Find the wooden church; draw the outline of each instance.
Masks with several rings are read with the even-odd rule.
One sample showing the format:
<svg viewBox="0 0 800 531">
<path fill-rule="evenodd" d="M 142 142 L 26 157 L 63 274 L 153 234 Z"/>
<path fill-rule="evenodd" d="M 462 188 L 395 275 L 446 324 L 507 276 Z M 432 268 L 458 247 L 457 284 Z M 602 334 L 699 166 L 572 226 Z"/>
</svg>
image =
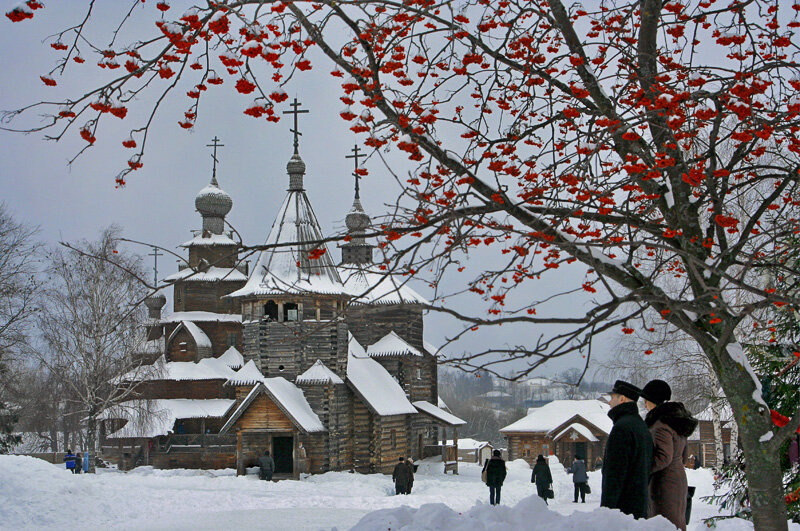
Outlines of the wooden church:
<svg viewBox="0 0 800 531">
<path fill-rule="evenodd" d="M 287 165 L 289 187 L 254 267 L 250 270 L 239 260 L 240 245 L 225 228 L 225 219 L 234 202 L 216 181 L 216 138 L 212 180 L 196 197 L 195 206 L 202 218 L 202 228 L 181 246 L 188 249 L 188 261 L 166 279 L 174 289 L 174 312 L 162 317 L 166 298 L 160 293 L 146 299 L 150 318 L 141 356 L 149 365 L 125 377 L 137 386 L 138 398 L 107 410 L 102 428 L 103 454 L 126 468 L 144 464 L 162 468 L 211 468 L 234 467 L 242 474 L 268 449 L 276 462 L 276 478 L 331 471 L 390 472 L 400 456 L 416 459 L 444 452 L 438 441 L 447 431 L 465 423 L 439 407 L 437 384 L 436 351 L 424 341 L 423 298 L 406 284 L 406 280 L 382 272 L 373 265 L 373 246 L 364 237 L 372 222 L 360 203 L 357 177 L 354 203 L 346 216 L 347 239 L 341 246 L 341 260 L 334 261 L 304 187 L 306 166 L 299 154 L 296 132 L 294 152 Z"/>
</svg>

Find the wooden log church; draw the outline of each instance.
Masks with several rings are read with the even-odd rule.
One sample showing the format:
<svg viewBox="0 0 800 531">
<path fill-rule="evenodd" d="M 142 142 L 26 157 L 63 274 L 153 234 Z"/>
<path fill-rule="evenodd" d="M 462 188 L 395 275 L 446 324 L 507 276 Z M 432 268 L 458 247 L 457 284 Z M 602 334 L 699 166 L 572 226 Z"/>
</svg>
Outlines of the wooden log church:
<svg viewBox="0 0 800 531">
<path fill-rule="evenodd" d="M 423 340 L 423 298 L 399 278 L 382 272 L 373 265 L 373 245 L 364 237 L 372 222 L 360 203 L 357 177 L 353 204 L 345 219 L 348 233 L 338 263 L 321 240 L 325 237 L 304 188 L 306 165 L 300 156 L 295 132 L 294 152 L 287 165 L 289 188 L 252 271 L 239 260 L 240 245 L 225 228 L 225 218 L 234 205 L 230 196 L 220 188 L 216 175 L 218 141 L 215 137 L 212 180 L 195 198 L 195 206 L 202 218 L 202 226 L 187 243 L 188 259 L 176 273 L 166 278 L 174 291 L 174 313 L 161 316 L 167 298 L 159 293 L 145 300 L 151 314 L 141 355 L 151 364 L 146 378 L 139 371 L 128 380 L 140 382 L 138 399 L 106 411 L 102 435 L 104 455 L 126 468 L 144 464 L 162 468 L 210 468 L 235 467 L 242 474 L 268 449 L 275 458 L 277 478 L 298 477 L 302 472 L 319 473 L 329 471 L 390 472 L 400 457 L 417 459 L 443 451 L 438 436 L 465 423 L 438 407 L 436 351 Z M 359 153 L 356 147 L 354 157 L 357 170 Z"/>
</svg>

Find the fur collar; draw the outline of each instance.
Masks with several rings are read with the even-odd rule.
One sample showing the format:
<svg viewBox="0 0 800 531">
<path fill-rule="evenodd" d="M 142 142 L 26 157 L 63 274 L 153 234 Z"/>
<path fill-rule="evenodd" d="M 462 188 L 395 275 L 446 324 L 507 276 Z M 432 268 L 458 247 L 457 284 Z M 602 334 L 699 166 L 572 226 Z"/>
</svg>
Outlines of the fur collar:
<svg viewBox="0 0 800 531">
<path fill-rule="evenodd" d="M 657 406 L 648 413 L 645 419 L 647 426 L 652 427 L 658 420 L 671 427 L 679 436 L 688 437 L 693 433 L 698 425 L 698 421 L 691 416 L 691 414 L 682 403 L 676 402 L 666 402 Z"/>
</svg>

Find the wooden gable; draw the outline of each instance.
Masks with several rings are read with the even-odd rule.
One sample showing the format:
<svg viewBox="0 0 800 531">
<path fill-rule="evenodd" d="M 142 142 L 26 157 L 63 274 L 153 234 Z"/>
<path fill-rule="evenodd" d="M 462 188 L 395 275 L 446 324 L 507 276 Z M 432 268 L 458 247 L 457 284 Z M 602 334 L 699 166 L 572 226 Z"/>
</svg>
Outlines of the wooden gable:
<svg viewBox="0 0 800 531">
<path fill-rule="evenodd" d="M 600 439 L 609 435 L 607 433 L 579 414 L 576 414 L 571 417 L 549 432 L 548 433 L 549 438 L 555 437 L 565 429 L 572 424 L 580 424 L 586 427 L 596 438 Z"/>
<path fill-rule="evenodd" d="M 258 430 L 262 431 L 266 430 L 277 431 L 292 431 L 294 427 L 291 421 L 267 395 L 265 392 L 257 396 L 233 424 L 234 432 L 236 429 L 245 430 Z"/>
</svg>

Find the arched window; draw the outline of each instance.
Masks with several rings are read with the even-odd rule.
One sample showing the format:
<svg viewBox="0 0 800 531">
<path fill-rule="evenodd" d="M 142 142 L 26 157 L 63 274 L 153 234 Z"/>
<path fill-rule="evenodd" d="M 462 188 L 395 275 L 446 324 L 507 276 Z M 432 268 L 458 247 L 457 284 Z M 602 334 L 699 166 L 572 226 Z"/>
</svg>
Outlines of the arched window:
<svg viewBox="0 0 800 531">
<path fill-rule="evenodd" d="M 289 302 L 283 304 L 284 317 L 284 321 L 299 321 L 298 310 L 298 304 L 294 303 L 287 303 Z"/>
<path fill-rule="evenodd" d="M 273 300 L 268 300 L 264 307 L 264 317 L 269 320 L 276 321 L 278 320 L 278 307 L 277 303 Z"/>
</svg>

